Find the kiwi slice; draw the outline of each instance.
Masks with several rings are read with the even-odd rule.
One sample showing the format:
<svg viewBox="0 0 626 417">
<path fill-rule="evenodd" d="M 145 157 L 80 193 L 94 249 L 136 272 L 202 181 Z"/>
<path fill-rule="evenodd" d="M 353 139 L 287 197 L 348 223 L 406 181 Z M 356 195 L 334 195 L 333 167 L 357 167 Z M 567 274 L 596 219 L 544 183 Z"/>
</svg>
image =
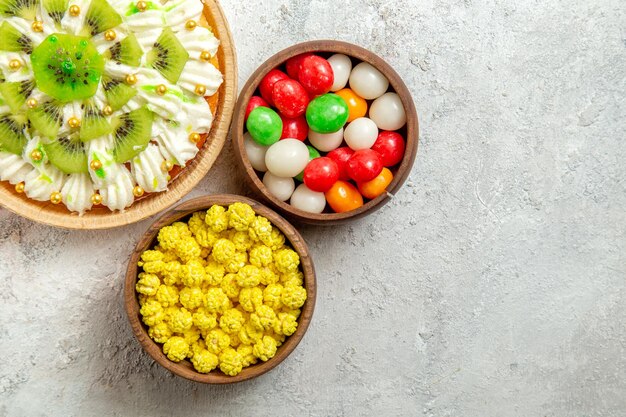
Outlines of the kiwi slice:
<svg viewBox="0 0 626 417">
<path fill-rule="evenodd" d="M 89 102 L 85 106 L 81 123 L 80 138 L 83 141 L 88 141 L 101 136 L 111 133 L 113 127 L 99 109 Z"/>
<path fill-rule="evenodd" d="M 138 109 L 114 118 L 113 122 L 114 126 L 113 136 L 115 141 L 113 155 L 117 163 L 124 163 L 132 159 L 146 148 L 151 139 L 152 126 L 154 115 L 145 105 Z"/>
<path fill-rule="evenodd" d="M 0 116 L 0 149 L 14 154 L 21 155 L 22 152 L 27 143 L 27 140 L 23 132 L 26 127 L 28 122 L 26 117 L 22 114 L 18 115 L 6 115 Z"/>
<path fill-rule="evenodd" d="M 0 0 L 0 14 L 6 17 L 10 17 L 15 16 L 23 18 L 29 20 L 34 20 L 36 16 L 39 3 L 39 0 Z"/>
<path fill-rule="evenodd" d="M 136 89 L 127 85 L 121 81 L 103 77 L 103 86 L 108 104 L 116 111 L 122 107 L 132 98 L 137 94 Z"/>
<path fill-rule="evenodd" d="M 79 173 L 88 173 L 88 157 L 82 141 L 75 136 L 64 136 L 57 138 L 51 142 L 43 145 L 44 150 L 50 162 L 66 174 Z"/>
<path fill-rule="evenodd" d="M 66 102 L 90 98 L 96 93 L 104 68 L 104 58 L 97 51 L 95 47 L 87 38 L 62 34 L 51 34 L 40 45 L 35 48 L 31 56 L 31 60 L 38 88 L 52 97 L 62 102 Z"/>
<path fill-rule="evenodd" d="M 6 51 L 32 53 L 33 49 L 32 40 L 22 33 L 11 24 L 5 21 L 0 26 L 0 50 Z"/>
<path fill-rule="evenodd" d="M 103 55 L 107 58 L 113 60 L 119 63 L 137 67 L 140 65 L 143 52 L 134 34 L 131 34 L 107 50 Z"/>
<path fill-rule="evenodd" d="M 43 6 L 53 20 L 57 26 L 60 26 L 62 20 L 68 8 L 69 0 L 43 0 L 42 2 Z"/>
<path fill-rule="evenodd" d="M 80 33 L 84 36 L 94 36 L 100 33 L 117 26 L 122 23 L 122 18 L 108 2 L 104 0 L 98 0 L 96 1 L 92 1 L 85 18 L 83 31 Z"/>
<path fill-rule="evenodd" d="M 37 130 L 43 135 L 50 138 L 55 138 L 57 135 L 63 120 L 63 112 L 60 103 L 53 101 L 47 101 L 32 109 L 29 109 L 27 114 L 33 128 Z"/>
<path fill-rule="evenodd" d="M 147 62 L 149 66 L 159 71 L 167 80 L 173 84 L 177 82 L 182 72 L 189 57 L 189 54 L 170 28 L 166 27 L 157 40 L 154 45 L 154 49 L 148 52 Z"/>
<path fill-rule="evenodd" d="M 24 105 L 26 101 L 31 94 L 35 86 L 35 82 L 32 80 L 26 80 L 19 82 L 4 82 L 0 84 L 0 93 L 13 113 L 17 113 Z"/>
</svg>

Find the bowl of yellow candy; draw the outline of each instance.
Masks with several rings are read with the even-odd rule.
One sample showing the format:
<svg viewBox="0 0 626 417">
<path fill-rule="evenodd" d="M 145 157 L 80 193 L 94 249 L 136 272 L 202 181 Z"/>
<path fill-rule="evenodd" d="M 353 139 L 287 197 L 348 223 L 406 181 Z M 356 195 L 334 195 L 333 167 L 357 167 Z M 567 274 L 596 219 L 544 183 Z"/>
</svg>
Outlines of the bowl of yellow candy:
<svg viewBox="0 0 626 417">
<path fill-rule="evenodd" d="M 131 257 L 125 281 L 125 306 L 133 331 L 141 345 L 155 361 L 176 375 L 198 382 L 212 384 L 226 384 L 248 380 L 271 370 L 286 358 L 297 346 L 306 332 L 313 313 L 316 296 L 315 272 L 308 248 L 301 236 L 288 222 L 267 207 L 247 198 L 231 195 L 215 195 L 190 200 L 169 211 L 154 223 L 141 239 Z"/>
</svg>

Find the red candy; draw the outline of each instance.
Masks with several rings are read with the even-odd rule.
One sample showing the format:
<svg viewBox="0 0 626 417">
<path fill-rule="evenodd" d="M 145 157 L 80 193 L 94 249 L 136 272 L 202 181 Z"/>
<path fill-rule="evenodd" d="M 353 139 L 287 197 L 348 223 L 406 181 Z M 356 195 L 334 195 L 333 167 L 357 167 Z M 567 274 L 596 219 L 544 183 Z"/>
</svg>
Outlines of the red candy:
<svg viewBox="0 0 626 417">
<path fill-rule="evenodd" d="M 354 153 L 349 159 L 347 163 L 347 172 L 350 177 L 358 183 L 366 182 L 374 179 L 382 172 L 383 168 L 382 160 L 378 152 L 368 149 L 355 151 Z"/>
<path fill-rule="evenodd" d="M 310 161 L 304 170 L 303 180 L 306 186 L 313 191 L 320 192 L 325 192 L 331 189 L 335 183 L 339 180 L 339 168 L 336 162 L 330 158 L 326 157 L 320 157 Z"/>
<path fill-rule="evenodd" d="M 284 80 L 289 78 L 285 73 L 277 69 L 273 69 L 262 79 L 259 88 L 261 95 L 266 102 L 273 106 L 274 106 L 274 102 L 272 98 L 273 94 L 273 90 L 275 83 L 281 80 Z"/>
<path fill-rule="evenodd" d="M 290 138 L 297 139 L 301 141 L 305 141 L 308 137 L 309 129 L 306 119 L 303 114 L 299 117 L 295 118 L 288 118 L 283 115 L 280 115 L 283 123 L 283 128 L 282 132 L 281 139 L 286 139 Z"/>
<path fill-rule="evenodd" d="M 334 72 L 329 62 L 325 59 L 318 56 L 313 55 L 305 58 L 302 61 L 301 67 L 297 78 L 307 91 L 313 96 L 321 95 L 329 92 L 334 82 Z"/>
<path fill-rule="evenodd" d="M 347 172 L 347 163 L 350 158 L 354 153 L 352 149 L 348 147 L 340 147 L 328 153 L 326 157 L 333 159 L 337 164 L 339 168 L 339 179 L 345 181 L 351 180 Z"/>
<path fill-rule="evenodd" d="M 406 146 L 403 137 L 396 132 L 384 131 L 379 134 L 379 136 L 371 149 L 379 153 L 384 167 L 390 167 L 400 163 L 404 155 Z"/>
<path fill-rule="evenodd" d="M 247 120 L 249 115 L 252 111 L 258 107 L 269 107 L 269 104 L 261 97 L 257 96 L 253 96 L 250 100 L 246 109 L 245 114 L 245 119 L 243 120 Z"/>
<path fill-rule="evenodd" d="M 276 82 L 273 88 L 272 98 L 275 105 L 281 114 L 289 118 L 296 118 L 304 114 L 309 103 L 309 98 L 305 89 L 299 82 L 291 79 L 284 79 Z"/>
<path fill-rule="evenodd" d="M 303 53 L 292 58 L 287 61 L 286 66 L 287 73 L 290 77 L 294 79 L 298 79 L 299 74 L 303 60 L 308 57 L 313 55 L 313 53 Z"/>
</svg>

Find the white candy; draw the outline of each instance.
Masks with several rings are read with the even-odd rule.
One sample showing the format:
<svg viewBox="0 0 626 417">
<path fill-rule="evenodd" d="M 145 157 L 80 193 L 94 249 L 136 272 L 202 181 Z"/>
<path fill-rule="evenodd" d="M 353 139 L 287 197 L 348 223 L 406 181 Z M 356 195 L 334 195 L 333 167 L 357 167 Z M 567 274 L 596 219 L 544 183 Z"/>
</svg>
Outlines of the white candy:
<svg viewBox="0 0 626 417">
<path fill-rule="evenodd" d="M 267 151 L 265 158 L 266 165 L 269 171 L 275 175 L 281 177 L 294 177 L 304 170 L 309 161 L 309 152 L 307 146 L 302 142 L 296 139 L 284 139 L 272 145 Z"/>
<path fill-rule="evenodd" d="M 312 191 L 305 184 L 301 184 L 293 193 L 291 197 L 290 204 L 294 207 L 303 211 L 314 213 L 322 213 L 326 205 L 326 201 L 324 193 Z"/>
<path fill-rule="evenodd" d="M 406 114 L 400 97 L 395 93 L 387 93 L 374 101 L 370 109 L 370 116 L 371 118 L 381 130 L 393 131 L 402 128 L 406 123 Z"/>
<path fill-rule="evenodd" d="M 271 194 L 279 200 L 282 201 L 286 201 L 290 199 L 293 193 L 295 188 L 295 183 L 292 177 L 286 178 L 274 176 L 271 172 L 266 172 L 263 178 L 263 183 Z"/>
<path fill-rule="evenodd" d="M 378 137 L 378 128 L 375 122 L 368 118 L 362 117 L 364 118 L 357 118 L 346 127 L 344 135 L 345 140 L 349 147 L 354 150 L 370 149 L 376 141 Z"/>
<path fill-rule="evenodd" d="M 382 96 L 387 90 L 389 86 L 389 81 L 383 74 L 370 64 L 365 62 L 363 62 L 354 67 L 349 78 L 350 87 L 356 94 L 365 99 L 372 100 Z"/>
<path fill-rule="evenodd" d="M 244 145 L 246 153 L 252 167 L 256 170 L 262 172 L 267 172 L 267 166 L 265 162 L 265 158 L 268 148 L 268 147 L 262 145 L 253 140 L 249 132 L 246 132 L 244 136 Z"/>
<path fill-rule="evenodd" d="M 345 55 L 341 54 L 336 54 L 331 56 L 328 60 L 333 70 L 334 76 L 334 82 L 331 88 L 331 91 L 334 92 L 338 91 L 346 87 L 352 70 L 352 62 L 350 58 Z"/>
<path fill-rule="evenodd" d="M 328 134 L 324 134 L 316 132 L 310 129 L 308 138 L 310 143 L 317 149 L 322 152 L 329 152 L 340 147 L 343 141 L 344 134 L 344 130 L 342 127 L 339 131 L 332 133 Z"/>
</svg>

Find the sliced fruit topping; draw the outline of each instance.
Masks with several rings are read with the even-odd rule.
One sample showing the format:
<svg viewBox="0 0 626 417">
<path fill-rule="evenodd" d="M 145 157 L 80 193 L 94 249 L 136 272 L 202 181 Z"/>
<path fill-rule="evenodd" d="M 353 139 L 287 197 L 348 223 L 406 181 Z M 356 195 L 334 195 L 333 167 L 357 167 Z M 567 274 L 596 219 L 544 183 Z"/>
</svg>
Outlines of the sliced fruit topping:
<svg viewBox="0 0 626 417">
<path fill-rule="evenodd" d="M 123 82 L 119 80 L 115 80 L 108 78 L 103 78 L 103 87 L 105 91 L 105 95 L 109 105 L 111 106 L 112 110 L 117 111 L 122 107 L 132 98 L 137 94 L 136 89 L 127 85 Z"/>
<path fill-rule="evenodd" d="M 20 82 L 4 82 L 0 84 L 0 93 L 13 113 L 18 113 L 19 111 L 24 105 L 26 101 L 31 94 L 35 86 L 35 82 L 32 80 L 25 80 Z"/>
<path fill-rule="evenodd" d="M 27 118 L 23 115 L 6 115 L 0 116 L 0 149 L 14 154 L 21 155 L 22 152 L 27 143 L 27 140 L 23 132 L 27 124 Z"/>
<path fill-rule="evenodd" d="M 114 118 L 113 122 L 114 128 L 113 136 L 115 140 L 115 144 L 113 152 L 114 157 L 117 163 L 124 163 L 132 159 L 146 148 L 151 139 L 152 126 L 154 114 L 145 106 L 138 109 Z"/>
<path fill-rule="evenodd" d="M 76 136 L 65 136 L 57 138 L 51 142 L 43 145 L 45 153 L 51 163 L 65 173 L 69 174 L 74 173 L 88 173 L 88 157 L 82 141 Z"/>
<path fill-rule="evenodd" d="M 114 45 L 104 53 L 105 57 L 120 63 L 136 67 L 140 65 L 143 52 L 134 34 L 131 34 Z"/>
<path fill-rule="evenodd" d="M 32 40 L 29 38 L 8 22 L 4 21 L 0 26 L 0 50 L 16 52 L 24 52 L 30 54 L 33 50 Z"/>
<path fill-rule="evenodd" d="M 81 34 L 85 36 L 94 36 L 109 29 L 116 27 L 122 23 L 122 18 L 109 3 L 104 0 L 98 0 L 96 1 L 92 1 L 85 18 L 85 25 Z"/>
<path fill-rule="evenodd" d="M 36 16 L 37 10 L 39 4 L 39 0 L 0 0 L 0 14 L 6 17 L 16 16 L 21 17 L 28 20 L 34 20 Z"/>
<path fill-rule="evenodd" d="M 50 17 L 54 20 L 55 24 L 60 26 L 62 20 L 68 8 L 69 0 L 43 0 L 42 2 L 43 6 L 48 13 Z"/>
<path fill-rule="evenodd" d="M 170 28 L 169 27 L 164 29 L 154 45 L 154 48 L 148 54 L 147 61 L 148 65 L 156 69 L 169 81 L 173 84 L 177 82 L 189 58 L 189 54 Z"/>
<path fill-rule="evenodd" d="M 90 98 L 95 94 L 104 68 L 104 59 L 97 51 L 88 38 L 62 34 L 54 34 L 47 37 L 32 53 L 31 60 L 37 85 L 43 92 L 62 102 L 66 102 Z"/>
<path fill-rule="evenodd" d="M 101 136 L 109 134 L 112 130 L 112 126 L 103 114 L 101 110 L 91 104 L 86 104 L 85 107 L 81 124 L 80 133 L 80 139 L 83 141 L 88 141 Z"/>
<path fill-rule="evenodd" d="M 63 113 L 61 105 L 59 102 L 51 101 L 47 101 L 32 109 L 29 109 L 27 114 L 33 128 L 37 130 L 44 136 L 50 138 L 55 138 L 57 135 L 63 120 Z"/>
</svg>

